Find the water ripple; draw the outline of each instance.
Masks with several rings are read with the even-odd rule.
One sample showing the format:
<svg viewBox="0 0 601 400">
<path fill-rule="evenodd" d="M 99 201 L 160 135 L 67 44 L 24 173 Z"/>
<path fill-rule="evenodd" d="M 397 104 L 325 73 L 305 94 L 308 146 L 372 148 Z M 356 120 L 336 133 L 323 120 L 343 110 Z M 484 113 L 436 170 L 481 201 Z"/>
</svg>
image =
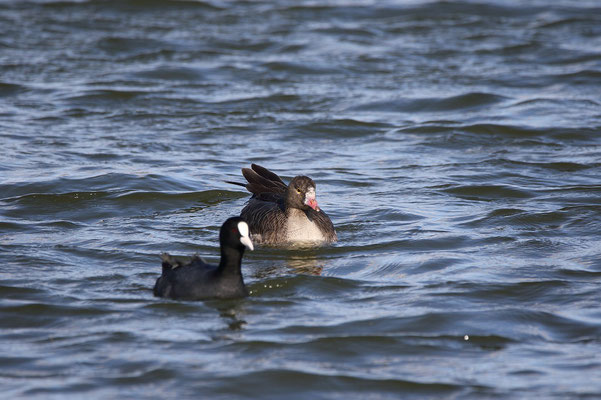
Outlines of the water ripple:
<svg viewBox="0 0 601 400">
<path fill-rule="evenodd" d="M 486 93 L 467 93 L 465 94 L 443 98 L 402 99 L 390 101 L 382 101 L 374 102 L 352 107 L 351 111 L 393 112 L 439 112 L 443 111 L 448 112 L 460 110 L 468 110 L 472 109 L 485 108 L 491 105 L 500 103 L 506 99 L 502 96 Z"/>
<path fill-rule="evenodd" d="M 601 13 L 595 0 L 518 3 L 512 0 L 353 3 L 304 1 L 253 2 L 128 0 L 88 1 L 8 1 L 0 2 L 0 172 L 0 349 L 0 383 L 7 398 L 32 398 L 301 398 L 595 398 L 599 392 L 601 336 L 598 288 L 601 281 L 600 112 Z M 248 193 L 223 181 L 241 181 L 240 169 L 254 162 L 273 169 L 286 179 L 303 173 L 317 181 L 319 202 L 335 223 L 340 241 L 330 247 L 282 249 L 262 246 L 244 254 L 242 270 L 251 295 L 244 299 L 185 302 L 154 298 L 151 289 L 161 270 L 159 254 L 164 251 L 188 257 L 196 253 L 216 263 L 219 258 L 218 232 L 222 221 L 244 208 Z"/>
</svg>

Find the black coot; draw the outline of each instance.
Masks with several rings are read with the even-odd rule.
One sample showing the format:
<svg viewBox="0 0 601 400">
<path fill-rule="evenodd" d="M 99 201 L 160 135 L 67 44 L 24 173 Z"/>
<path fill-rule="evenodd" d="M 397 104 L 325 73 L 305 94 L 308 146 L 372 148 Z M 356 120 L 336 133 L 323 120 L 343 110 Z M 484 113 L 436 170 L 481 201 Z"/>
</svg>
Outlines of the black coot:
<svg viewBox="0 0 601 400">
<path fill-rule="evenodd" d="M 241 217 L 234 217 L 226 220 L 222 226 L 219 234 L 221 253 L 221 259 L 219 265 L 211 265 L 205 262 L 200 257 L 195 256 L 187 263 L 166 253 L 162 254 L 162 275 L 158 278 L 154 287 L 154 296 L 165 297 L 174 299 L 197 300 L 212 298 L 228 298 L 243 297 L 248 295 L 241 272 L 241 261 L 245 248 L 253 249 L 253 245 L 249 237 L 249 226 Z"/>
</svg>

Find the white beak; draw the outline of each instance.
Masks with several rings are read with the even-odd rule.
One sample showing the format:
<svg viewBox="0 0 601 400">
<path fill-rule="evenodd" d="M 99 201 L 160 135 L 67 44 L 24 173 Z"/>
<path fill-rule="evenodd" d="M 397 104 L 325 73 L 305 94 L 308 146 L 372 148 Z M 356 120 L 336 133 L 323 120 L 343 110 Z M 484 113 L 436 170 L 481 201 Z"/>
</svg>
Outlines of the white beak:
<svg viewBox="0 0 601 400">
<path fill-rule="evenodd" d="M 240 238 L 240 242 L 247 248 L 252 251 L 254 248 L 253 244 L 251 240 L 248 236 L 243 236 Z"/>
<path fill-rule="evenodd" d="M 249 228 L 247 223 L 245 222 L 239 222 L 238 225 L 238 230 L 241 234 L 240 241 L 244 246 L 252 251 L 254 248 L 253 244 L 249 236 Z"/>
</svg>

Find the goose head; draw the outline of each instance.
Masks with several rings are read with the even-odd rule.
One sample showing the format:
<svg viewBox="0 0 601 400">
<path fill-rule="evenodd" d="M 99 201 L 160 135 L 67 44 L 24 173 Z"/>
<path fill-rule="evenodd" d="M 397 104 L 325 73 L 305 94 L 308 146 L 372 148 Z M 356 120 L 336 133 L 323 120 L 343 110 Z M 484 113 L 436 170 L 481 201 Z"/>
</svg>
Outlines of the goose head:
<svg viewBox="0 0 601 400">
<path fill-rule="evenodd" d="M 316 199 L 316 192 L 315 188 L 316 186 L 313 180 L 306 176 L 297 176 L 289 183 L 286 195 L 286 202 L 289 207 L 305 210 L 312 209 L 319 212 L 320 211 Z"/>
</svg>

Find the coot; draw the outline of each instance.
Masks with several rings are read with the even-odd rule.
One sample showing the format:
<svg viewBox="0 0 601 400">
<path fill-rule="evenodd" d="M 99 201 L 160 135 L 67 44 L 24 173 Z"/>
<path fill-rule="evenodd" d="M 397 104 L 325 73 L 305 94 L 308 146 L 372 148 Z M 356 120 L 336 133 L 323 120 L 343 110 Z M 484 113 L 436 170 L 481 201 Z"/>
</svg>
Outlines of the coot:
<svg viewBox="0 0 601 400">
<path fill-rule="evenodd" d="M 222 226 L 219 234 L 221 253 L 221 259 L 219 265 L 210 265 L 196 255 L 188 262 L 165 253 L 161 256 L 162 260 L 162 275 L 158 278 L 154 287 L 154 295 L 158 297 L 165 297 L 174 299 L 197 300 L 212 298 L 228 298 L 243 297 L 248 294 L 241 272 L 241 262 L 245 247 L 253 251 L 253 244 L 249 237 L 249 226 L 241 217 L 233 217 L 226 220 Z"/>
</svg>

